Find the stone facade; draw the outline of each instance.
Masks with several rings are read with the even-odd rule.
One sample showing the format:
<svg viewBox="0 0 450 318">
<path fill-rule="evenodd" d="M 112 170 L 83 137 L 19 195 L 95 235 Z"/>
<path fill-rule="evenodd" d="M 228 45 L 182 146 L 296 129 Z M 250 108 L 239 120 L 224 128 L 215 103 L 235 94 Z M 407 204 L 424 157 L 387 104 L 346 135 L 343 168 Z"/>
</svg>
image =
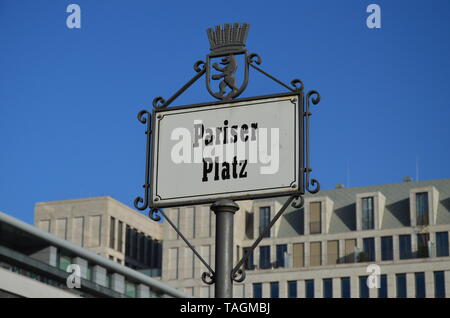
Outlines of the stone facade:
<svg viewBox="0 0 450 318">
<path fill-rule="evenodd" d="M 148 217 L 105 195 L 104 197 L 46 202 L 37 203 L 35 209 L 35 225 L 39 228 L 78 245 L 89 249 L 101 255 L 124 265 L 138 269 L 157 268 L 161 261 L 161 250 L 161 242 L 163 238 L 162 225 L 158 223 L 149 221 Z M 160 258 L 151 264 L 146 261 L 150 258 Z"/>
</svg>

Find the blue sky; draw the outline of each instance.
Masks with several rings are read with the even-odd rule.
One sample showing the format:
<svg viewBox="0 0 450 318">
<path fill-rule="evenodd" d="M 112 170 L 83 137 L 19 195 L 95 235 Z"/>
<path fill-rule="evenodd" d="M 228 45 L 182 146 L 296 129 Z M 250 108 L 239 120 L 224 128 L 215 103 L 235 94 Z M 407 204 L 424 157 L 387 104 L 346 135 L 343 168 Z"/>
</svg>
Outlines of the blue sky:
<svg viewBox="0 0 450 318">
<path fill-rule="evenodd" d="M 144 108 L 151 109 L 151 101 L 156 96 L 168 97 L 194 75 L 192 64 L 208 55 L 209 47 L 205 31 L 209 27 L 222 23 L 247 22 L 251 24 L 247 45 L 248 51 L 258 53 L 263 59 L 262 68 L 286 82 L 298 77 L 303 80 L 307 89 L 317 89 L 323 100 L 313 109 L 311 159 L 314 177 L 320 181 L 323 189 L 332 188 L 339 183 L 355 186 L 400 182 L 404 176 L 416 177 L 416 164 L 418 160 L 420 180 L 450 178 L 450 107 L 450 2 L 446 0 L 388 1 L 341 0 L 269 1 L 207 1 L 69 0 L 49 1 L 0 0 L 0 210 L 32 224 L 35 202 L 109 195 L 130 206 L 137 195 L 141 195 L 144 178 L 145 127 L 136 120 L 136 113 Z M 251 71 L 250 85 L 242 97 L 282 92 L 284 88 Z M 202 79 L 180 98 L 174 105 L 211 101 Z M 368 29 L 366 7 L 373 2 L 381 6 L 382 29 Z M 81 29 L 68 29 L 66 8 L 71 2 L 81 6 Z"/>
</svg>

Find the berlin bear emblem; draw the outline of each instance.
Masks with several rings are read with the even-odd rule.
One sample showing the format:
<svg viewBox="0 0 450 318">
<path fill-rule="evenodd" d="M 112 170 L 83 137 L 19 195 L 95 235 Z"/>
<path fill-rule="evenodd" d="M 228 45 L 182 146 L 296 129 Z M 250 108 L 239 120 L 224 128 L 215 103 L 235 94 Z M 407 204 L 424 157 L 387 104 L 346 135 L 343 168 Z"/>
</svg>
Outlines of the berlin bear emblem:
<svg viewBox="0 0 450 318">
<path fill-rule="evenodd" d="M 227 24 L 208 29 L 207 31 L 211 52 L 207 57 L 206 62 L 206 85 L 209 93 L 214 97 L 220 100 L 231 100 L 239 96 L 246 88 L 248 81 L 249 65 L 247 53 L 245 46 L 249 26 L 246 22 L 242 24 L 236 23 L 232 25 Z M 238 57 L 242 57 L 244 63 L 242 84 L 239 86 L 236 80 L 236 72 L 238 68 Z M 215 81 L 219 81 L 218 88 L 218 92 L 211 87 L 211 80 Z M 211 74 L 211 68 L 220 73 Z"/>
<path fill-rule="evenodd" d="M 228 95 L 233 95 L 239 90 L 236 86 L 236 81 L 234 76 L 237 69 L 237 64 L 236 60 L 232 54 L 228 56 L 224 57 L 220 63 L 220 64 L 225 66 L 222 69 L 219 65 L 219 63 L 214 63 L 213 66 L 214 69 L 223 73 L 219 74 L 212 75 L 212 80 L 217 80 L 224 79 L 219 83 L 220 93 L 219 91 L 220 96 L 224 96 L 226 92 L 227 85 L 232 91 Z"/>
</svg>

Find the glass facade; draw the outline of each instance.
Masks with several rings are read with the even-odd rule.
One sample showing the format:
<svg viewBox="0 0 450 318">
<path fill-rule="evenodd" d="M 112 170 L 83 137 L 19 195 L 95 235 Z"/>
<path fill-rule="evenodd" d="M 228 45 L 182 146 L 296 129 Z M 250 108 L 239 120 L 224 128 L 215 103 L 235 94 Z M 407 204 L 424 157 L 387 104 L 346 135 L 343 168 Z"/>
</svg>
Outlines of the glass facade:
<svg viewBox="0 0 450 318">
<path fill-rule="evenodd" d="M 424 258 L 429 257 L 429 250 L 428 245 L 429 239 L 429 235 L 428 233 L 424 233 L 422 234 L 417 234 L 417 257 L 420 258 Z"/>
<path fill-rule="evenodd" d="M 263 269 L 267 269 L 271 268 L 270 259 L 270 246 L 261 246 L 260 249 L 260 268 Z"/>
<path fill-rule="evenodd" d="M 444 298 L 446 297 L 445 286 L 445 273 L 442 271 L 438 271 L 434 272 L 434 278 L 435 294 L 435 298 Z"/>
<path fill-rule="evenodd" d="M 425 298 L 425 273 L 423 272 L 418 272 L 420 273 L 415 273 L 415 297 L 418 298 Z"/>
<path fill-rule="evenodd" d="M 380 276 L 380 285 L 378 291 L 378 298 L 387 298 L 388 296 L 387 279 L 387 275 L 383 274 L 381 275 Z"/>
<path fill-rule="evenodd" d="M 260 216 L 259 229 L 259 233 L 260 235 L 269 224 L 270 222 L 270 207 L 261 207 L 260 210 Z M 264 237 L 268 238 L 269 236 L 270 238 L 270 230 Z"/>
<path fill-rule="evenodd" d="M 350 277 L 342 277 L 341 280 L 341 298 L 350 298 L 351 294 L 351 288 L 350 281 Z"/>
<path fill-rule="evenodd" d="M 367 197 L 362 199 L 362 228 L 363 230 L 367 230 L 374 229 L 374 201 L 373 197 Z"/>
<path fill-rule="evenodd" d="M 326 278 L 328 279 L 323 279 L 323 298 L 332 298 L 333 296 L 333 282 L 331 278 Z"/>
<path fill-rule="evenodd" d="M 369 298 L 369 289 L 367 284 L 367 280 L 368 276 L 360 276 L 359 279 L 359 294 L 360 298 Z"/>
<path fill-rule="evenodd" d="M 381 237 L 381 255 L 382 261 L 394 260 L 393 259 L 393 237 L 391 236 L 384 236 L 386 237 Z"/>
<path fill-rule="evenodd" d="M 396 274 L 396 297 L 399 298 L 406 298 L 407 294 L 406 295 L 407 285 L 406 278 L 406 274 L 402 273 L 403 274 Z"/>
<path fill-rule="evenodd" d="M 129 297 L 136 297 L 136 285 L 133 283 L 127 281 L 126 283 L 126 287 L 125 294 Z"/>
<path fill-rule="evenodd" d="M 428 194 L 427 192 L 423 192 L 421 193 L 416 193 L 416 221 L 417 225 L 429 225 L 429 213 L 428 198 Z"/>
<path fill-rule="evenodd" d="M 248 270 L 252 270 L 255 268 L 254 263 L 253 250 L 252 252 L 251 247 L 245 247 L 244 249 L 243 247 L 244 256 L 246 253 L 250 253 L 249 257 L 247 259 L 244 264 L 245 269 Z"/>
<path fill-rule="evenodd" d="M 314 280 L 306 280 L 305 283 L 305 298 L 314 298 Z"/>
<path fill-rule="evenodd" d="M 279 283 L 277 282 L 271 282 L 270 285 L 270 297 L 273 298 L 279 298 Z"/>
<path fill-rule="evenodd" d="M 449 256 L 449 241 L 448 232 L 437 232 L 436 235 L 436 256 L 439 257 Z"/>
<path fill-rule="evenodd" d="M 288 298 L 297 298 L 297 281 L 288 281 Z"/>
<path fill-rule="evenodd" d="M 286 267 L 285 260 L 285 255 L 287 252 L 287 245 L 285 244 L 281 244 L 283 245 L 277 245 L 276 248 L 276 263 L 277 267 L 281 267 L 282 268 Z"/>
<path fill-rule="evenodd" d="M 375 242 L 374 238 L 364 238 L 363 241 L 363 252 L 364 252 L 360 260 L 360 261 L 365 262 L 374 261 L 375 259 Z"/>
<path fill-rule="evenodd" d="M 262 298 L 262 284 L 260 283 L 253 283 L 253 298 Z"/>
<path fill-rule="evenodd" d="M 400 235 L 399 238 L 399 245 L 400 255 L 400 259 L 408 259 L 412 257 L 411 242 L 411 235 Z"/>
</svg>

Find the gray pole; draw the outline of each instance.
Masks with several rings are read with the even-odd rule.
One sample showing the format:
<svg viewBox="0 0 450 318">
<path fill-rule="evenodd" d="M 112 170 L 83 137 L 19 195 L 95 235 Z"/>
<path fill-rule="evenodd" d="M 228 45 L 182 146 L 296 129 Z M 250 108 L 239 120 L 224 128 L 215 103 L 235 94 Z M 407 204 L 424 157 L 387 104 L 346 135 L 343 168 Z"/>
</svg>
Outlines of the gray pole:
<svg viewBox="0 0 450 318">
<path fill-rule="evenodd" d="M 231 278 L 231 274 L 233 267 L 233 237 L 234 213 L 240 208 L 234 201 L 227 199 L 223 199 L 218 201 L 217 201 L 211 206 L 211 210 L 216 214 L 216 237 L 215 260 L 215 298 L 233 298 L 233 287 Z"/>
</svg>

